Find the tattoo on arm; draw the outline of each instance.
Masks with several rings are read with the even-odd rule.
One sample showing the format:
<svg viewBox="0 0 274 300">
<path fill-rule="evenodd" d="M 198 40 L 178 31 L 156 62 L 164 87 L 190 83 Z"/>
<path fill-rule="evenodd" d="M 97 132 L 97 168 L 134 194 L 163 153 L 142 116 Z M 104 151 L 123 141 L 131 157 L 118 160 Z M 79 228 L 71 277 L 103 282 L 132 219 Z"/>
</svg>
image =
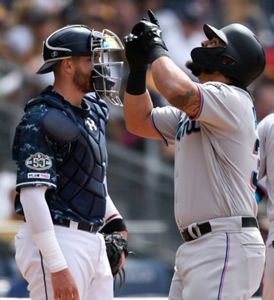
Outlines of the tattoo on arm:
<svg viewBox="0 0 274 300">
<path fill-rule="evenodd" d="M 191 89 L 184 94 L 173 99 L 171 103 L 176 107 L 181 110 L 187 113 L 190 117 L 194 117 L 198 113 L 200 105 L 200 101 L 194 89 Z"/>
</svg>

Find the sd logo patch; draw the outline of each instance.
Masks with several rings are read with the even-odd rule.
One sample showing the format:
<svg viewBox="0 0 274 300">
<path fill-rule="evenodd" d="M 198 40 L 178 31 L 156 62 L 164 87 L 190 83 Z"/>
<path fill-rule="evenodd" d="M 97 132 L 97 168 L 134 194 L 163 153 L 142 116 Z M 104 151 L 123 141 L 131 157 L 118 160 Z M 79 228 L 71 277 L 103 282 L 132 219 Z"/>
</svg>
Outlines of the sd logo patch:
<svg viewBox="0 0 274 300">
<path fill-rule="evenodd" d="M 50 157 L 40 152 L 38 152 L 32 155 L 26 159 L 25 164 L 27 168 L 40 171 L 45 170 L 51 168 L 52 164 Z"/>
</svg>

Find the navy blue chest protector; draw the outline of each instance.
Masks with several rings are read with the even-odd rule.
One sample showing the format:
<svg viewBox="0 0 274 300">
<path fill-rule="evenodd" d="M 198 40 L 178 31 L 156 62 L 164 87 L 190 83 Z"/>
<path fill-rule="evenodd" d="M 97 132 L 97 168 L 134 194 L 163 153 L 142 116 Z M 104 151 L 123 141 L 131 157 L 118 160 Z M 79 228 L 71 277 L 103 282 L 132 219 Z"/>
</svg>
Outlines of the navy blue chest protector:
<svg viewBox="0 0 274 300">
<path fill-rule="evenodd" d="M 105 139 L 105 129 L 108 116 L 108 109 L 105 103 L 91 96 L 84 96 L 82 109 L 73 107 L 59 95 L 51 91 L 48 91 L 33 99 L 28 105 L 32 106 L 37 103 L 45 103 L 49 108 L 49 112 L 51 108 L 61 110 L 77 127 L 78 133 L 76 138 L 72 141 L 60 145 L 60 141 L 53 141 L 59 156 L 62 152 L 60 163 L 57 162 L 58 183 L 56 190 L 50 189 L 47 190 L 46 197 L 53 219 L 67 219 L 79 222 L 101 222 L 105 214 L 107 193 L 105 182 L 107 159 L 107 155 Z M 62 124 L 53 124 L 56 126 L 62 126 Z"/>
</svg>

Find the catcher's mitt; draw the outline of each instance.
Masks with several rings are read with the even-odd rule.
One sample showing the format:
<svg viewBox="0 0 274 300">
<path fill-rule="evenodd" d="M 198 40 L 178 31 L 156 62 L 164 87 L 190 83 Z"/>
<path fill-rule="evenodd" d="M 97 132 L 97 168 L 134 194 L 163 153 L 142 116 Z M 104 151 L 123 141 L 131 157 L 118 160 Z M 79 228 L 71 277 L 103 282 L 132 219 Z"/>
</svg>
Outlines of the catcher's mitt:
<svg viewBox="0 0 274 300">
<path fill-rule="evenodd" d="M 108 234 L 104 234 L 105 244 L 106 242 L 106 248 L 107 254 L 111 268 L 114 277 L 118 274 L 120 277 L 120 279 L 123 283 L 124 279 L 124 271 L 123 266 L 120 266 L 121 256 L 122 258 L 122 253 L 124 252 L 126 258 L 128 254 L 128 249 L 127 240 L 122 237 L 118 232 L 113 232 L 115 233 Z"/>
</svg>

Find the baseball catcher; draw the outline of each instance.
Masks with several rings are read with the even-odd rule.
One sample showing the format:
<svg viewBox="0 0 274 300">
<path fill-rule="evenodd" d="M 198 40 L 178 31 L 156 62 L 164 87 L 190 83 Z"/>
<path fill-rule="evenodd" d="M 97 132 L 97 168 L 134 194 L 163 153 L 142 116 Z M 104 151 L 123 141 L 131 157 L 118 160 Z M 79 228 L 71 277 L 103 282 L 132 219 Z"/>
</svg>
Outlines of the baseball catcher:
<svg viewBox="0 0 274 300">
<path fill-rule="evenodd" d="M 18 214 L 23 215 L 26 222 L 20 225 L 15 244 L 17 265 L 22 275 L 28 283 L 31 300 L 103 300 L 112 300 L 114 283 L 105 245 L 104 234 L 119 232 L 122 237 L 127 238 L 127 231 L 123 219 L 107 191 L 107 175 L 108 157 L 106 145 L 106 128 L 109 117 L 109 108 L 107 102 L 121 106 L 119 95 L 123 62 L 118 58 L 123 50 L 123 44 L 116 34 L 106 29 L 100 32 L 81 24 L 76 24 L 63 27 L 50 34 L 43 44 L 43 55 L 44 63 L 37 72 L 43 74 L 53 72 L 54 81 L 37 96 L 27 101 L 24 114 L 16 129 L 13 146 L 13 158 L 17 165 L 17 195 L 15 207 Z M 126 259 L 122 256 L 121 260 L 121 268 Z M 103 234 L 98 234 L 101 229 Z"/>
</svg>

